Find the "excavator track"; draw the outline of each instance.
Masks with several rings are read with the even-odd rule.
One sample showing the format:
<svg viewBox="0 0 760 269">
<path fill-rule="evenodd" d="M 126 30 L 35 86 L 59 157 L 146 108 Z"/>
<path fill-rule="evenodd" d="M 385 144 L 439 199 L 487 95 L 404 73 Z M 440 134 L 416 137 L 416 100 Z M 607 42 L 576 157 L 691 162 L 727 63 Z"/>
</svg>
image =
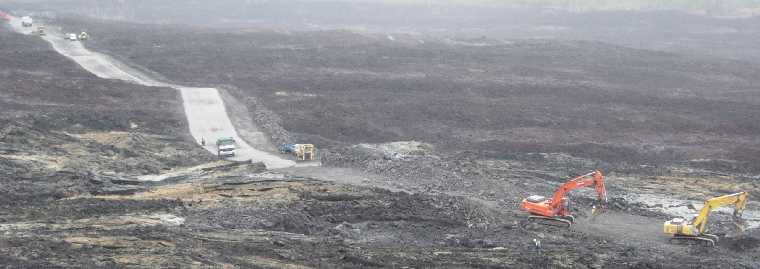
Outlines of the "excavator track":
<svg viewBox="0 0 760 269">
<path fill-rule="evenodd" d="M 540 225 L 557 227 L 564 228 L 570 228 L 574 220 L 572 216 L 564 217 L 556 217 L 534 216 L 530 216 L 525 220 L 521 224 L 522 228 L 527 228 L 532 224 L 536 224 Z"/>
<path fill-rule="evenodd" d="M 675 235 L 669 239 L 669 243 L 680 245 L 699 245 L 705 247 L 714 247 L 718 241 L 718 237 L 714 235 L 706 234 L 702 236 Z"/>
</svg>

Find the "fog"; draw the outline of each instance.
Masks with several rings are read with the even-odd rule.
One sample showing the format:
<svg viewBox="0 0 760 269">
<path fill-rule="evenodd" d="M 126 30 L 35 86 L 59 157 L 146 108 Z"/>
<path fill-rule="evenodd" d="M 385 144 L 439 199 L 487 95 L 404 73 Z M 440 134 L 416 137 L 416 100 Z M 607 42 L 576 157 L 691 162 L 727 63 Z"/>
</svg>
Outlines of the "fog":
<svg viewBox="0 0 760 269">
<path fill-rule="evenodd" d="M 519 39 L 560 39 L 600 41 L 630 47 L 744 60 L 760 61 L 760 51 L 757 47 L 760 20 L 752 16 L 760 10 L 760 0 L 699 1 L 687 0 L 674 1 L 656 0 L 647 1 L 577 0 L 514 1 L 374 0 L 349 1 L 337 0 L 324 1 L 320 0 L 280 1 L 254 0 L 185 1 L 173 0 L 60 0 L 54 1 L 26 0 L 22 1 L 0 1 L 0 8 L 43 17 L 53 17 L 71 15 L 144 23 L 177 24 L 198 27 L 241 28 L 249 27 L 300 30 L 324 30 L 347 29 L 352 31 L 394 33 L 464 38 Z"/>
<path fill-rule="evenodd" d="M 106 18 L 158 22 L 208 23 L 213 22 L 246 21 L 289 23 L 319 22 L 324 23 L 388 23 L 395 24 L 431 22 L 444 23 L 456 23 L 498 19 L 515 15 L 508 11 L 521 10 L 534 10 L 576 12 L 613 11 L 678 11 L 694 14 L 721 17 L 745 17 L 757 14 L 760 10 L 760 0 L 516 0 L 512 1 L 478 0 L 306 0 L 273 1 L 269 0 L 231 0 L 207 1 L 191 0 L 187 1 L 171 0 L 55 0 L 51 1 L 33 0 L 0 1 L 0 6 L 16 8 L 53 10 L 60 13 L 70 12 Z"/>
<path fill-rule="evenodd" d="M 693 10 L 708 10 L 716 12 L 724 12 L 747 8 L 756 8 L 760 6 L 760 1 L 754 0 L 283 0 L 235 0 L 231 1 L 174 1 L 178 3 L 204 3 L 208 6 L 214 6 L 220 3 L 257 4 L 282 3 L 302 3 L 306 2 L 323 3 L 381 4 L 394 5 L 443 5 L 454 6 L 519 7 L 528 7 L 580 9 L 670 9 Z M 19 3 L 23 4 L 46 3 L 91 3 L 101 2 L 109 4 L 120 4 L 132 2 L 147 2 L 145 1 L 115 0 L 109 1 L 50 0 L 9 0 L 1 3 Z M 173 2 L 160 0 L 152 2 Z"/>
</svg>

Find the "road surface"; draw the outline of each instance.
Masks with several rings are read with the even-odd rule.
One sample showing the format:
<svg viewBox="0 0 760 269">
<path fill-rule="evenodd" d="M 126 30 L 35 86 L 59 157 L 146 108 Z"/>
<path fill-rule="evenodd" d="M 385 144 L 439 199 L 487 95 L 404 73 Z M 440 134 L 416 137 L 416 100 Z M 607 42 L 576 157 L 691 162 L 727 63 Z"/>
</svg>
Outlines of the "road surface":
<svg viewBox="0 0 760 269">
<path fill-rule="evenodd" d="M 220 137 L 233 137 L 237 142 L 237 155 L 229 159 L 240 161 L 252 160 L 256 162 L 263 162 L 268 169 L 275 169 L 291 167 L 297 165 L 294 161 L 281 158 L 280 156 L 254 148 L 239 136 L 228 115 L 222 99 L 217 88 L 205 88 L 187 87 L 158 81 L 119 62 L 108 56 L 86 49 L 81 42 L 65 40 L 64 35 L 54 27 L 46 26 L 47 35 L 42 38 L 50 43 L 57 52 L 71 59 L 93 74 L 101 78 L 122 80 L 146 86 L 175 88 L 181 92 L 185 112 L 191 134 L 199 144 L 202 139 L 206 141 L 205 149 L 216 154 L 216 148 L 214 142 Z M 37 24 L 33 27 L 21 27 L 20 18 L 11 17 L 10 24 L 12 29 L 19 33 L 30 34 L 37 28 Z M 254 132 L 261 136 L 265 135 L 260 132 Z"/>
</svg>

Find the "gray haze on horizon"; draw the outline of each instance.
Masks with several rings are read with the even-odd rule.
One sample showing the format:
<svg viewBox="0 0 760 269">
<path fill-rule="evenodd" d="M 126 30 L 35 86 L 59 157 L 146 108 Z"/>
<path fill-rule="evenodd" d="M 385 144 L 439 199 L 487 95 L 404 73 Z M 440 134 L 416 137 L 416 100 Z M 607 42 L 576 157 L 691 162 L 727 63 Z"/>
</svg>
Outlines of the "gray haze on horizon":
<svg viewBox="0 0 760 269">
<path fill-rule="evenodd" d="M 487 6 L 545 8 L 562 8 L 578 10 L 590 10 L 601 9 L 605 10 L 616 9 L 647 9 L 651 10 L 664 9 L 691 10 L 718 11 L 734 11 L 744 9 L 755 9 L 760 8 L 760 0 L 247 0 L 197 1 L 189 0 L 184 2 L 190 4 L 195 4 L 202 2 L 211 4 L 235 2 L 242 4 L 283 3 L 305 2 L 320 3 L 342 3 L 365 4 L 412 5 L 445 6 Z M 0 0 L 0 5 L 4 3 L 68 3 L 77 1 L 65 0 Z M 90 1 L 94 2 L 114 2 L 118 3 L 141 2 L 137 0 L 117 0 L 115 1 Z"/>
</svg>

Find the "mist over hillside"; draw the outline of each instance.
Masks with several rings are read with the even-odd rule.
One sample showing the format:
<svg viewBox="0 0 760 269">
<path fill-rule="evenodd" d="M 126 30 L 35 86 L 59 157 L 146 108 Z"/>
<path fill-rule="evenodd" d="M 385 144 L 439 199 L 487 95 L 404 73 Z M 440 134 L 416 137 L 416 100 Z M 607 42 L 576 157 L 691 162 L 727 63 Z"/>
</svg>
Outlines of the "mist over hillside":
<svg viewBox="0 0 760 269">
<path fill-rule="evenodd" d="M 235 0 L 233 1 L 206 1 L 210 5 L 221 2 L 236 2 L 242 4 L 266 4 L 274 2 L 281 3 L 324 3 L 328 2 L 339 3 L 403 5 L 426 5 L 431 6 L 440 5 L 463 6 L 482 6 L 537 7 L 545 8 L 549 7 L 575 9 L 670 9 L 693 10 L 730 11 L 745 8 L 760 8 L 760 1 L 754 0 L 505 0 L 388 0 L 288 0 L 284 1 L 262 0 Z M 140 1 L 125 0 L 101 1 L 57 0 L 44 1 L 40 0 L 16 0 L 14 1 L 3 1 L 11 3 L 46 3 L 107 2 L 115 3 L 136 2 Z M 204 1 L 194 1 L 202 4 Z M 168 2 L 166 1 L 153 1 L 157 2 Z M 179 1 L 183 2 L 194 2 L 192 1 Z"/>
<path fill-rule="evenodd" d="M 694 14 L 720 16 L 752 16 L 760 13 L 760 1 L 756 0 L 548 0 L 521 0 L 507 1 L 485 0 L 466 1 L 460 0 L 361 0 L 357 1 L 337 0 L 299 0 L 281 1 L 259 0 L 180 1 L 176 0 L 55 0 L 51 1 L 31 0 L 0 1 L 0 7 L 4 6 L 19 9 L 53 10 L 59 13 L 75 13 L 104 18 L 158 22 L 190 22 L 202 23 L 215 22 L 244 21 L 300 23 L 318 21 L 324 23 L 340 23 L 360 21 L 367 23 L 427 23 L 445 21 L 457 23 L 513 17 L 515 9 L 531 13 L 537 10 L 547 10 L 573 12 L 590 12 L 604 10 L 671 11 L 680 11 Z"/>
<path fill-rule="evenodd" d="M 582 1 L 517 1 L 367 0 L 358 1 L 324 0 L 265 1 L 261 0 L 180 1 L 176 0 L 63 0 L 51 1 L 29 0 L 0 1 L 0 8 L 24 14 L 53 18 L 74 15 L 94 18 L 144 23 L 177 24 L 230 29 L 263 28 L 275 28 L 300 31 L 346 29 L 357 32 L 404 33 L 449 38 L 485 38 L 506 40 L 529 39 L 593 40 L 629 47 L 760 62 L 760 49 L 757 45 L 760 21 L 757 17 L 724 17 L 730 15 L 752 14 L 760 4 L 758 0 L 702 1 Z"/>
</svg>

